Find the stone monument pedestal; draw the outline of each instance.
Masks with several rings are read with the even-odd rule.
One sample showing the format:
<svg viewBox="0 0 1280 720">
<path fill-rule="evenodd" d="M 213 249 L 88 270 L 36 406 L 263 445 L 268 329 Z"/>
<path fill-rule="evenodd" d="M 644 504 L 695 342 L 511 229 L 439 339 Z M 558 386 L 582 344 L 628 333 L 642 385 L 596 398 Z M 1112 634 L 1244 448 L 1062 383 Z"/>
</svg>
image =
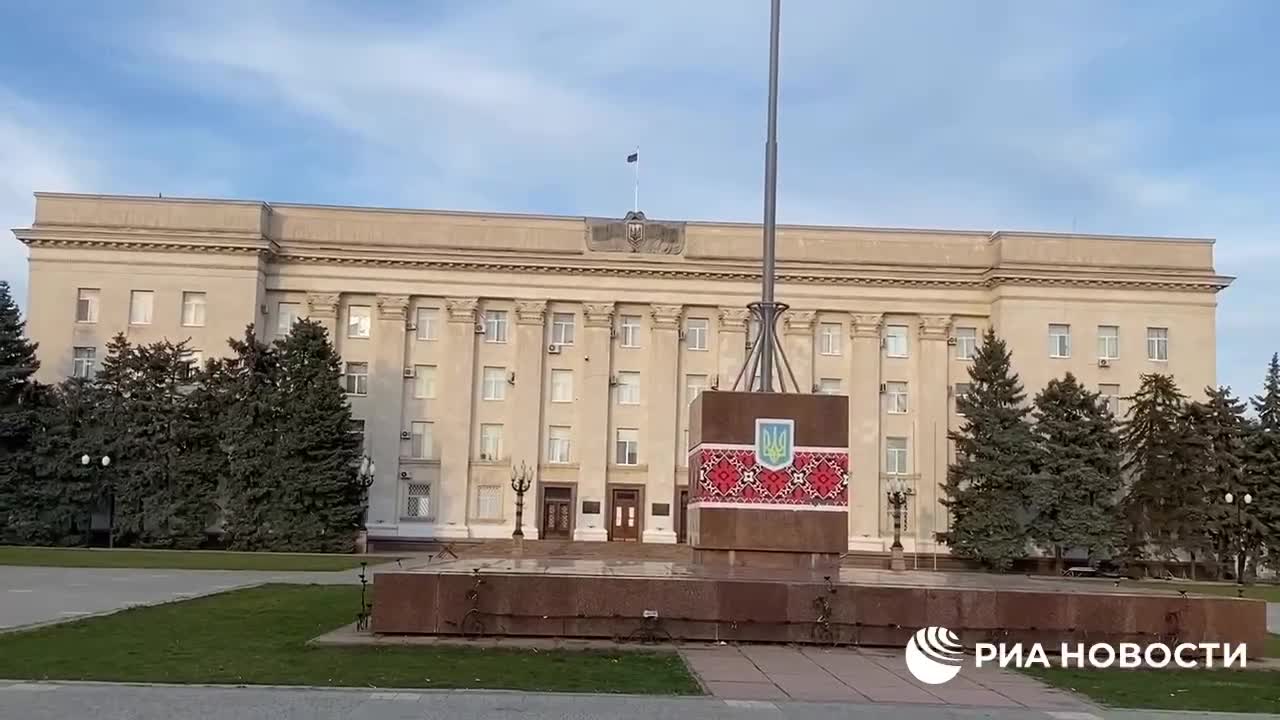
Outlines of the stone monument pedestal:
<svg viewBox="0 0 1280 720">
<path fill-rule="evenodd" d="M 817 569 L 835 567 L 847 549 L 848 525 L 848 400 L 846 396 L 797 394 L 704 391 L 690 408 L 688 537 L 696 564 L 769 568 Z"/>
</svg>

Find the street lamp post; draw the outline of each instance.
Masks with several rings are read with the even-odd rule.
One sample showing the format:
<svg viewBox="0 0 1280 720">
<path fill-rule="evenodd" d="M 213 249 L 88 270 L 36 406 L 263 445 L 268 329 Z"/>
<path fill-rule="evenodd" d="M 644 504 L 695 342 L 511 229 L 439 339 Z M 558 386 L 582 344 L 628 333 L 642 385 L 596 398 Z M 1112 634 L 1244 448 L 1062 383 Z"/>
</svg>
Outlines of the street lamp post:
<svg viewBox="0 0 1280 720">
<path fill-rule="evenodd" d="M 517 470 L 513 465 L 511 476 L 511 486 L 516 496 L 516 505 L 515 526 L 511 537 L 521 543 L 524 537 L 523 530 L 523 521 L 524 499 L 525 494 L 531 487 L 533 474 L 523 460 Z"/>
<path fill-rule="evenodd" d="M 1228 491 L 1224 496 L 1225 502 L 1230 505 L 1235 505 L 1237 512 L 1236 530 L 1239 538 L 1238 543 L 1238 552 L 1236 562 L 1236 568 L 1237 584 L 1243 586 L 1244 582 L 1246 534 L 1244 528 L 1244 507 L 1252 503 L 1253 497 L 1248 491 L 1238 498 Z"/>
<path fill-rule="evenodd" d="M 367 548 L 367 525 L 368 503 L 368 492 L 376 477 L 376 463 L 367 455 L 363 455 L 357 471 L 357 482 L 363 490 L 363 506 L 359 541 L 358 544 L 360 552 L 365 552 Z"/>
<path fill-rule="evenodd" d="M 901 477 L 893 477 L 888 481 L 887 498 L 893 514 L 893 523 L 894 539 L 891 548 L 891 570 L 898 571 L 905 571 L 905 561 L 901 536 L 903 512 L 911 493 L 905 479 Z"/>
<path fill-rule="evenodd" d="M 114 548 L 114 509 L 115 503 L 113 483 L 108 483 L 108 548 Z M 100 465 L 95 472 L 95 478 L 100 486 L 102 476 L 101 471 L 109 467 L 111 460 L 109 456 L 103 455 L 100 460 Z M 87 468 L 92 462 L 92 457 L 88 454 L 83 454 L 80 459 L 81 465 Z"/>
</svg>

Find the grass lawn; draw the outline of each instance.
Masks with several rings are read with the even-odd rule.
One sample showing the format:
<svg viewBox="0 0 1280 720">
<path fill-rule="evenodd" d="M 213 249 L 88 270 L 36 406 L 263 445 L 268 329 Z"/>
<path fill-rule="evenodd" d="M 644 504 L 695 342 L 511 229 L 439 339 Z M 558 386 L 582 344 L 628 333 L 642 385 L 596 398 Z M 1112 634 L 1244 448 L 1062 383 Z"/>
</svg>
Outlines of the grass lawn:
<svg viewBox="0 0 1280 720">
<path fill-rule="evenodd" d="M 1117 707 L 1269 713 L 1280 713 L 1280 670 L 1109 670 L 1047 669 L 1035 668 L 1026 672 L 1054 686 L 1080 693 L 1102 704 Z M 1270 658 L 1280 658 L 1280 635 L 1269 635 L 1264 655 Z"/>
<path fill-rule="evenodd" d="M 177 603 L 129 610 L 112 615 L 0 636 L 0 678 L 194 683 L 436 688 L 503 688 L 534 691 L 568 691 L 667 694 L 699 694 L 699 687 L 676 653 L 628 651 L 610 652 L 541 651 L 452 647 L 393 647 L 345 648 L 305 646 L 309 639 L 354 620 L 359 604 L 359 587 L 270 585 Z"/>
<path fill-rule="evenodd" d="M 0 565 L 70 567 L 194 569 L 209 570 L 322 571 L 334 571 L 358 567 L 363 560 L 372 565 L 396 558 L 380 556 L 201 551 L 63 548 L 0 546 Z"/>
</svg>

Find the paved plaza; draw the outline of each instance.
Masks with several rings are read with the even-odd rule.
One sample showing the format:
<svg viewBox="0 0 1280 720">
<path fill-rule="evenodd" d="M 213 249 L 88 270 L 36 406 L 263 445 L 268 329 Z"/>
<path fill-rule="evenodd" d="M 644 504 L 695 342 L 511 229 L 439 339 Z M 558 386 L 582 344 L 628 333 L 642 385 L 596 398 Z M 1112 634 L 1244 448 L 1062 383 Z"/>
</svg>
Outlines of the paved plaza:
<svg viewBox="0 0 1280 720">
<path fill-rule="evenodd" d="M 358 582 L 359 569 L 334 572 L 215 571 L 197 570 L 28 567 L 0 566 L 0 631 L 29 626 L 64 621 L 112 612 L 130 607 L 175 601 L 265 583 L 341 584 Z"/>
<path fill-rule="evenodd" d="M 1280 634 L 1280 603 L 1268 603 L 1267 623 L 1269 632 L 1275 634 Z"/>
</svg>

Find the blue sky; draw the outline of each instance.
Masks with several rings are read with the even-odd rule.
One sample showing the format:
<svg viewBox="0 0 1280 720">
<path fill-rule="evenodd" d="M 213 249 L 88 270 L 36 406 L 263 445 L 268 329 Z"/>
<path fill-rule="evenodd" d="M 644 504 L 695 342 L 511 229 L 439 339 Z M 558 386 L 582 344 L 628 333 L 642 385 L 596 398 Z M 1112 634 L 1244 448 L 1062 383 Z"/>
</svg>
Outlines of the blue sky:
<svg viewBox="0 0 1280 720">
<path fill-rule="evenodd" d="M 83 2 L 0 3 L 0 222 L 7 228 L 30 223 L 34 190 L 235 197 L 276 201 L 613 215 L 629 209 L 632 177 L 622 158 L 638 143 L 643 155 L 641 206 L 653 217 L 759 220 L 761 209 L 768 17 L 767 0 L 545 0 L 406 2 Z M 1219 383 L 1256 393 L 1269 353 L 1280 348 L 1280 89 L 1279 2 L 1073 2 L 784 0 L 781 75 L 779 217 L 781 222 L 1215 236 L 1218 271 L 1239 277 L 1219 298 Z M 0 244 L 0 272 L 25 296 L 24 249 L 13 239 Z"/>
</svg>

